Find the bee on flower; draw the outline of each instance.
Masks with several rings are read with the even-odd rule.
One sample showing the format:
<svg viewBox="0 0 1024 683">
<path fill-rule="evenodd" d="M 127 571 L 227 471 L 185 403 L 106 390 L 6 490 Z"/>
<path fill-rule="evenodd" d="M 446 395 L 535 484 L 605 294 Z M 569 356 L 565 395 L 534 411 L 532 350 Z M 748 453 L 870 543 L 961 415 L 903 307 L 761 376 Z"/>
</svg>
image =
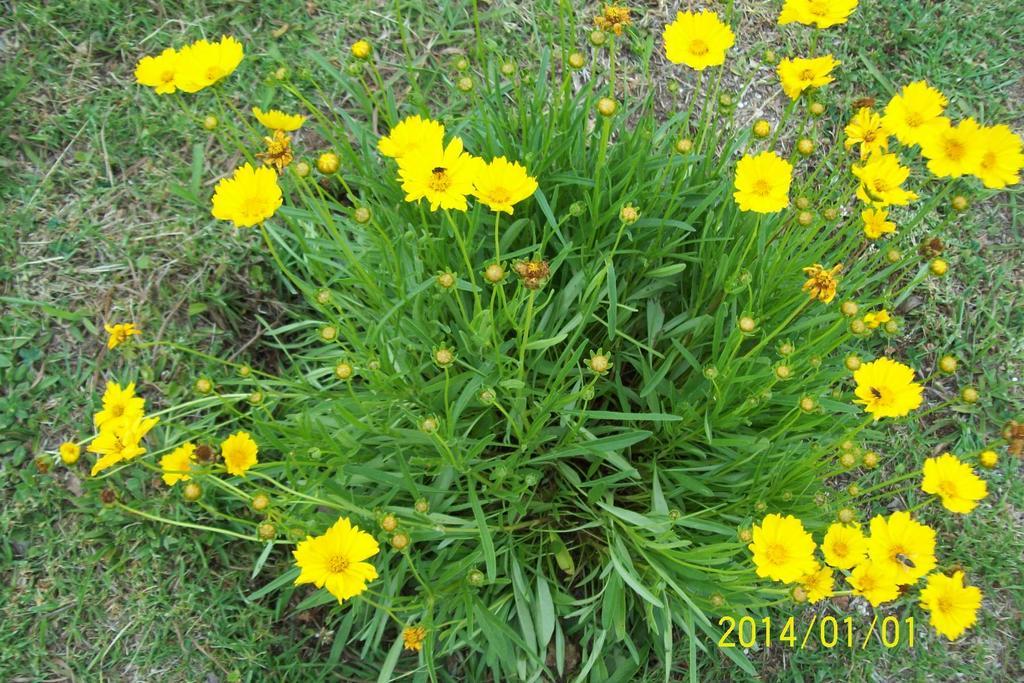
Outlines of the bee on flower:
<svg viewBox="0 0 1024 683">
<path fill-rule="evenodd" d="M 885 357 L 861 365 L 854 373 L 856 403 L 863 405 L 866 412 L 872 414 L 876 420 L 885 417 L 902 417 L 919 407 L 922 402 L 923 387 L 914 381 L 915 375 L 913 370 L 909 367 Z"/>
<path fill-rule="evenodd" d="M 912 519 L 909 512 L 897 511 L 887 517 L 875 516 L 870 523 L 870 536 L 868 540 L 868 553 L 870 561 L 891 574 L 897 585 L 912 585 L 936 567 L 935 547 L 936 537 L 933 529 Z"/>
<path fill-rule="evenodd" d="M 461 138 L 455 136 L 445 148 L 441 141 L 436 141 L 412 154 L 403 155 L 399 161 L 399 177 L 402 182 L 402 188 L 406 193 L 405 202 L 415 202 L 426 198 L 432 211 L 440 209 L 467 210 L 467 196 L 475 191 L 475 182 L 486 165 L 483 160 L 465 152 Z"/>
<path fill-rule="evenodd" d="M 808 276 L 808 280 L 803 284 L 802 290 L 808 293 L 811 299 L 815 299 L 827 304 L 834 300 L 836 293 L 839 273 L 843 268 L 843 264 L 839 264 L 829 269 L 817 263 L 812 266 L 803 268 L 804 273 Z"/>
</svg>

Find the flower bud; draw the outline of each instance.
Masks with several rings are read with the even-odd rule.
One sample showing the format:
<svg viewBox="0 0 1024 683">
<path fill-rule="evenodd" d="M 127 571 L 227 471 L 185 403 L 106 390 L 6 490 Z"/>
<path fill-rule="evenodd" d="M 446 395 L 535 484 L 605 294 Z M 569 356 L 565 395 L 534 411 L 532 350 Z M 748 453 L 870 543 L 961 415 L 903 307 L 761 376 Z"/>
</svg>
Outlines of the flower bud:
<svg viewBox="0 0 1024 683">
<path fill-rule="evenodd" d="M 398 532 L 393 534 L 390 540 L 391 546 L 396 550 L 401 551 L 406 549 L 410 543 L 410 537 L 404 532 Z"/>
<path fill-rule="evenodd" d="M 354 375 L 354 370 L 351 364 L 342 360 L 335 366 L 334 371 L 335 376 L 340 380 L 344 381 L 349 379 Z"/>
<path fill-rule="evenodd" d="M 202 124 L 204 129 L 208 131 L 212 131 L 217 128 L 219 122 L 216 116 L 211 115 L 207 115 L 203 120 Z"/>
<path fill-rule="evenodd" d="M 896 320 L 889 320 L 883 324 L 883 329 L 886 334 L 893 335 L 899 333 L 900 329 L 899 324 Z"/>
<path fill-rule="evenodd" d="M 853 453 L 848 452 L 844 453 L 840 456 L 840 463 L 843 467 L 848 468 L 852 468 L 856 463 L 856 459 Z"/>
<path fill-rule="evenodd" d="M 328 175 L 335 173 L 340 169 L 340 159 L 337 154 L 330 152 L 325 152 L 318 157 L 316 164 L 318 171 L 323 174 Z"/>
<path fill-rule="evenodd" d="M 961 195 L 957 195 L 952 198 L 951 202 L 951 206 L 954 211 L 961 212 L 966 211 L 969 207 L 969 202 L 967 198 Z"/>
<path fill-rule="evenodd" d="M 420 498 L 415 501 L 414 506 L 415 511 L 420 514 L 427 514 L 429 511 L 429 503 L 426 498 Z"/>
<path fill-rule="evenodd" d="M 620 218 L 621 222 L 627 225 L 632 225 L 639 219 L 640 211 L 630 204 L 625 204 L 620 211 Z"/>
<path fill-rule="evenodd" d="M 755 136 L 759 138 L 767 138 L 771 133 L 771 124 L 767 121 L 762 119 L 755 122 L 752 128 L 752 131 Z"/>
<path fill-rule="evenodd" d="M 755 510 L 760 513 L 765 511 L 767 509 L 767 505 L 764 501 L 756 501 L 754 506 Z"/>
<path fill-rule="evenodd" d="M 844 363 L 846 368 L 850 371 L 854 371 L 858 370 L 861 366 L 861 361 L 859 357 L 854 354 L 849 354 L 845 359 Z"/>
<path fill-rule="evenodd" d="M 819 102 L 814 102 L 809 105 L 809 111 L 812 116 L 819 117 L 825 113 L 825 105 Z"/>
<path fill-rule="evenodd" d="M 993 450 L 984 450 L 979 455 L 979 461 L 980 465 L 988 469 L 991 469 L 997 466 L 999 458 L 997 453 Z"/>
<path fill-rule="evenodd" d="M 467 582 L 474 587 L 479 587 L 484 585 L 486 578 L 483 572 L 478 569 L 471 569 L 467 575 Z"/>
<path fill-rule="evenodd" d="M 849 327 L 852 334 L 859 335 L 864 335 L 867 331 L 867 326 L 862 319 L 855 319 L 850 322 Z"/>
<path fill-rule="evenodd" d="M 437 284 L 443 289 L 447 290 L 452 288 L 456 283 L 456 278 L 454 274 L 448 270 L 437 275 L 436 280 Z"/>
<path fill-rule="evenodd" d="M 792 376 L 792 370 L 790 366 L 786 365 L 778 365 L 775 369 L 775 373 L 776 377 L 780 380 L 789 380 Z"/>
<path fill-rule="evenodd" d="M 81 449 L 79 444 L 72 442 L 65 442 L 60 445 L 59 450 L 60 457 L 63 463 L 67 465 L 73 465 L 79 460 Z"/>
<path fill-rule="evenodd" d="M 479 400 L 484 404 L 488 404 L 493 403 L 496 399 L 496 392 L 492 389 L 488 388 L 481 391 L 478 395 Z"/>
<path fill-rule="evenodd" d="M 741 528 L 738 532 L 738 537 L 740 541 L 744 543 L 748 543 L 752 541 L 752 532 L 750 528 Z"/>
<path fill-rule="evenodd" d="M 815 149 L 815 145 L 813 141 L 808 138 L 801 138 L 797 144 L 797 150 L 799 154 L 806 157 L 811 155 Z"/>
<path fill-rule="evenodd" d="M 359 40 L 351 45 L 351 54 L 357 59 L 363 60 L 368 59 L 372 51 L 372 46 L 367 40 Z"/>
<path fill-rule="evenodd" d="M 433 360 L 440 367 L 445 368 L 451 365 L 455 359 L 455 353 L 446 347 L 441 347 L 433 352 Z"/>
<path fill-rule="evenodd" d="M 961 398 L 965 403 L 972 404 L 976 403 L 981 398 L 979 393 L 974 387 L 966 387 L 962 389 L 960 394 Z"/>
<path fill-rule="evenodd" d="M 439 429 L 439 424 L 435 417 L 427 417 L 420 421 L 418 428 L 423 432 L 429 434 L 435 433 Z"/>
<path fill-rule="evenodd" d="M 939 361 L 939 369 L 944 373 L 951 374 L 956 372 L 958 365 L 957 359 L 951 355 L 944 355 Z"/>
<path fill-rule="evenodd" d="M 496 284 L 501 282 L 505 276 L 505 270 L 501 264 L 494 263 L 487 266 L 484 271 L 484 277 L 489 283 Z"/>
<path fill-rule="evenodd" d="M 276 536 L 276 527 L 271 522 L 263 522 L 257 526 L 257 534 L 260 540 L 268 541 L 273 540 Z"/>
<path fill-rule="evenodd" d="M 602 375 L 608 372 L 612 365 L 609 355 L 600 352 L 592 353 L 589 359 L 584 360 L 585 365 L 592 371 L 597 374 Z"/>
<path fill-rule="evenodd" d="M 738 326 L 741 332 L 745 334 L 749 334 L 755 331 L 756 327 L 756 322 L 751 316 L 741 316 L 738 322 Z"/>
<path fill-rule="evenodd" d="M 607 40 L 607 35 L 602 31 L 598 29 L 594 29 L 589 35 L 589 40 L 592 45 L 596 47 L 599 47 L 605 44 Z"/>
<path fill-rule="evenodd" d="M 800 196 L 795 199 L 794 202 L 795 205 L 798 209 L 805 210 L 809 208 L 811 204 L 810 199 L 804 196 Z"/>
<path fill-rule="evenodd" d="M 851 497 L 855 497 L 860 495 L 860 487 L 856 484 L 851 484 L 847 490 Z"/>
<path fill-rule="evenodd" d="M 463 92 L 469 92 L 473 90 L 474 84 L 472 79 L 468 76 L 464 76 L 459 78 L 456 85 L 459 90 Z"/>
<path fill-rule="evenodd" d="M 613 116 L 616 112 L 618 108 L 618 103 L 614 99 L 607 97 L 603 97 L 598 102 L 597 107 L 598 111 L 602 116 L 609 117 Z"/>
<path fill-rule="evenodd" d="M 307 162 L 303 161 L 298 161 L 293 167 L 295 174 L 300 177 L 306 177 L 310 174 L 311 170 L 310 166 Z"/>
<path fill-rule="evenodd" d="M 575 70 L 578 70 L 583 68 L 585 64 L 585 59 L 584 55 L 578 52 L 572 52 L 568 57 L 568 63 L 569 67 Z"/>
<path fill-rule="evenodd" d="M 840 305 L 840 310 L 843 315 L 851 318 L 857 315 L 859 310 L 859 306 L 856 302 L 847 300 Z"/>
<path fill-rule="evenodd" d="M 209 378 L 201 377 L 196 380 L 194 385 L 195 391 L 200 394 L 208 394 L 212 392 L 214 388 L 213 382 Z"/>
<path fill-rule="evenodd" d="M 810 226 L 814 219 L 813 213 L 809 211 L 801 211 L 798 215 L 797 220 L 800 225 L 804 227 Z"/>
<path fill-rule="evenodd" d="M 706 365 L 703 369 L 703 373 L 704 377 L 710 380 L 715 380 L 719 376 L 719 372 L 717 368 L 713 365 Z"/>
<path fill-rule="evenodd" d="M 932 274 L 940 277 L 945 275 L 948 270 L 948 264 L 944 259 L 936 258 L 929 263 L 929 269 Z"/>
<path fill-rule="evenodd" d="M 464 57 L 459 57 L 454 63 L 454 68 L 458 71 L 462 72 L 467 71 L 470 65 L 468 59 Z"/>
<path fill-rule="evenodd" d="M 794 602 L 798 603 L 803 603 L 807 602 L 808 598 L 808 594 L 804 588 L 800 586 L 794 586 L 791 591 L 791 596 Z"/>
<path fill-rule="evenodd" d="M 388 513 L 381 518 L 379 522 L 380 528 L 386 532 L 390 533 L 395 531 L 398 527 L 398 521 L 394 514 Z"/>
<path fill-rule="evenodd" d="M 805 396 L 800 399 L 799 404 L 800 410 L 806 413 L 809 413 L 813 411 L 817 408 L 817 402 L 813 397 Z"/>
<path fill-rule="evenodd" d="M 101 491 L 100 496 L 100 500 L 103 505 L 108 506 L 113 505 L 117 500 L 117 494 L 112 488 L 106 488 Z"/>
<path fill-rule="evenodd" d="M 337 337 L 338 331 L 336 327 L 332 325 L 326 325 L 319 330 L 319 335 L 322 340 L 326 342 L 334 341 Z"/>
<path fill-rule="evenodd" d="M 710 596 L 709 600 L 712 607 L 717 608 L 722 608 L 725 604 L 725 598 L 719 593 L 715 593 Z"/>
<path fill-rule="evenodd" d="M 838 518 L 840 522 L 844 524 L 848 524 L 852 522 L 856 519 L 856 512 L 852 509 L 847 507 L 843 507 L 838 512 Z"/>
<path fill-rule="evenodd" d="M 871 469 L 875 468 L 878 464 L 879 460 L 878 454 L 873 451 L 866 451 L 863 456 L 863 463 L 866 468 Z"/>
<path fill-rule="evenodd" d="M 726 93 L 722 93 L 719 97 L 719 103 L 720 107 L 724 109 L 729 109 L 735 105 L 735 101 L 731 94 Z"/>
<path fill-rule="evenodd" d="M 775 65 L 779 60 L 777 53 L 771 49 L 765 49 L 762 53 L 761 57 L 764 62 L 771 65 Z"/>
<path fill-rule="evenodd" d="M 186 483 L 183 489 L 182 495 L 185 500 L 189 502 L 197 501 L 202 496 L 202 488 L 196 483 L 191 481 Z"/>
<path fill-rule="evenodd" d="M 569 212 L 571 216 L 576 217 L 580 217 L 585 214 L 586 208 L 586 204 L 580 201 L 576 201 L 571 204 L 569 208 Z"/>
<path fill-rule="evenodd" d="M 248 403 L 252 405 L 258 405 L 262 403 L 264 399 L 264 396 L 262 392 L 257 390 L 252 391 L 247 398 Z"/>
<path fill-rule="evenodd" d="M 359 224 L 364 224 L 370 221 L 372 214 L 369 208 L 363 207 L 357 207 L 353 213 L 353 219 Z"/>
<path fill-rule="evenodd" d="M 885 257 L 890 264 L 894 264 L 899 262 L 902 258 L 902 254 L 897 248 L 891 248 L 887 250 Z"/>
<path fill-rule="evenodd" d="M 694 144 L 692 140 L 686 138 L 678 139 L 675 144 L 675 148 L 677 152 L 684 154 L 690 153 L 693 150 Z"/>
<path fill-rule="evenodd" d="M 500 69 L 501 74 L 506 77 L 510 77 L 514 75 L 516 71 L 516 64 L 513 62 L 505 62 L 501 64 Z"/>
<path fill-rule="evenodd" d="M 289 72 L 287 68 L 283 66 L 281 66 L 274 71 L 273 76 L 276 80 L 283 80 L 287 78 Z"/>
<path fill-rule="evenodd" d="M 823 210 L 822 214 L 825 219 L 829 221 L 835 221 L 839 215 L 839 211 L 834 207 L 829 207 Z"/>
</svg>

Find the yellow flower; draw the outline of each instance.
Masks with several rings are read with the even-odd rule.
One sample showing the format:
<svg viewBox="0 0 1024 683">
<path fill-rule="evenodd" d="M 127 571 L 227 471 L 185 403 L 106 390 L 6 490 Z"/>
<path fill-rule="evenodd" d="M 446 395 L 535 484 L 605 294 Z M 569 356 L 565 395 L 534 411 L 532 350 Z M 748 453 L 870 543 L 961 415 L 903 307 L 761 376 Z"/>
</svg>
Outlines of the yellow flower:
<svg viewBox="0 0 1024 683">
<path fill-rule="evenodd" d="M 916 193 L 902 189 L 902 185 L 909 176 L 910 169 L 900 165 L 898 157 L 894 154 L 874 154 L 864 164 L 852 166 L 852 173 L 860 180 L 856 196 L 865 203 L 878 207 L 893 205 L 905 205 L 918 198 Z"/>
<path fill-rule="evenodd" d="M 258 446 L 248 433 L 243 430 L 231 435 L 221 443 L 221 454 L 224 460 L 227 472 L 233 475 L 245 476 L 246 471 L 257 463 Z"/>
<path fill-rule="evenodd" d="M 371 535 L 352 525 L 348 518 L 341 518 L 321 536 L 313 537 L 307 536 L 305 540 L 299 543 L 293 553 L 297 565 L 301 571 L 294 585 L 312 583 L 319 588 L 325 587 L 340 603 L 361 593 L 366 589 L 366 583 L 379 577 L 375 567 L 365 561 L 379 552 L 379 546 Z"/>
<path fill-rule="evenodd" d="M 266 167 L 254 168 L 248 164 L 236 169 L 231 178 L 223 178 L 217 184 L 212 200 L 212 215 L 217 219 L 230 221 L 237 227 L 251 227 L 260 223 L 271 217 L 282 204 L 283 196 L 279 186 L 277 173 L 273 169 Z"/>
<path fill-rule="evenodd" d="M 617 36 L 621 35 L 625 27 L 631 25 L 630 8 L 619 6 L 613 4 L 605 6 L 602 14 L 595 18 L 595 24 L 601 29 L 605 31 L 613 31 Z"/>
<path fill-rule="evenodd" d="M 193 93 L 210 86 L 231 74 L 241 62 L 244 56 L 242 44 L 230 36 L 222 36 L 219 42 L 211 43 L 204 39 L 195 42 L 183 48 L 179 54 L 179 68 L 175 82 L 176 87 L 186 92 Z"/>
<path fill-rule="evenodd" d="M 107 343 L 107 347 L 111 350 L 128 341 L 131 336 L 141 335 L 141 330 L 136 327 L 134 323 L 119 323 L 112 325 L 105 324 L 104 327 L 109 336 Z"/>
<path fill-rule="evenodd" d="M 379 139 L 378 148 L 382 155 L 400 160 L 404 157 L 417 154 L 426 149 L 431 149 L 436 145 L 442 145 L 445 132 L 444 126 L 438 122 L 430 119 L 423 119 L 417 114 L 404 119 L 392 128 L 388 135 Z"/>
<path fill-rule="evenodd" d="M 895 223 L 888 220 L 888 211 L 884 208 L 879 209 L 869 208 L 864 210 L 861 214 L 865 236 L 870 239 L 877 239 L 886 234 L 893 233 L 897 230 Z"/>
<path fill-rule="evenodd" d="M 420 651 L 424 640 L 426 636 L 426 628 L 421 625 L 417 625 L 404 628 L 403 633 L 404 649 L 412 651 Z"/>
<path fill-rule="evenodd" d="M 931 625 L 941 634 L 950 640 L 955 640 L 966 630 L 975 624 L 983 593 L 976 586 L 964 586 L 964 575 L 962 571 L 956 571 L 951 577 L 941 574 L 934 574 L 928 577 L 926 586 L 920 591 L 920 601 L 922 608 L 928 611 Z"/>
<path fill-rule="evenodd" d="M 741 211 L 751 211 L 759 213 L 770 213 L 782 210 L 789 204 L 789 192 L 792 180 L 792 165 L 771 151 L 766 151 L 754 156 L 745 155 L 738 163 L 734 183 L 735 187 L 734 198 Z"/>
<path fill-rule="evenodd" d="M 883 124 L 881 116 L 867 107 L 861 107 L 857 113 L 844 130 L 846 137 L 844 144 L 846 149 L 850 149 L 859 144 L 860 160 L 865 160 L 874 152 L 883 152 L 887 150 L 889 134 Z"/>
<path fill-rule="evenodd" d="M 876 420 L 885 417 L 902 417 L 919 407 L 922 401 L 923 387 L 914 381 L 915 372 L 909 367 L 885 357 L 873 361 L 862 365 L 854 374 L 856 385 L 855 394 L 858 398 L 853 402 L 864 405 L 865 411 L 873 415 Z"/>
<path fill-rule="evenodd" d="M 903 87 L 900 93 L 894 96 L 887 105 L 883 119 L 883 126 L 904 145 L 918 144 L 925 133 L 939 121 L 948 102 L 947 98 L 938 90 L 930 86 L 924 81 L 915 81 Z"/>
<path fill-rule="evenodd" d="M 142 85 L 152 87 L 157 94 L 171 94 L 177 90 L 176 81 L 180 67 L 180 55 L 174 48 L 167 48 L 159 56 L 143 56 L 137 64 L 134 74 L 137 82 Z"/>
<path fill-rule="evenodd" d="M 370 55 L 372 51 L 372 46 L 367 40 L 359 40 L 351 45 L 350 49 L 351 53 L 355 58 L 363 60 L 367 59 Z"/>
<path fill-rule="evenodd" d="M 133 459 L 145 453 L 146 449 L 140 445 L 141 439 L 159 422 L 157 417 L 145 418 L 140 415 L 133 418 L 117 420 L 106 427 L 90 442 L 87 451 L 100 455 L 91 469 L 91 476 L 120 462 Z"/>
<path fill-rule="evenodd" d="M 682 63 L 691 68 L 700 71 L 710 66 L 717 66 L 724 63 L 727 51 L 736 43 L 734 33 L 728 25 L 721 21 L 715 12 L 703 10 L 699 12 L 677 12 L 675 21 L 665 27 L 663 34 L 667 59 L 674 64 Z"/>
<path fill-rule="evenodd" d="M 466 211 L 467 207 L 466 196 L 472 192 L 474 182 L 484 165 L 482 160 L 464 152 L 461 138 L 454 137 L 445 149 L 439 141 L 410 155 L 402 156 L 399 165 L 399 174 L 407 203 L 426 198 L 430 204 L 431 212 L 439 208 Z"/>
<path fill-rule="evenodd" d="M 803 268 L 804 273 L 808 276 L 808 280 L 803 284 L 802 290 L 808 293 L 812 300 L 817 299 L 823 303 L 829 304 L 835 298 L 838 281 L 837 277 L 844 265 L 838 264 L 829 270 L 820 264 L 814 264 L 813 266 Z"/>
<path fill-rule="evenodd" d="M 822 551 L 827 564 L 840 569 L 850 569 L 863 561 L 867 554 L 867 540 L 858 526 L 833 523 L 827 531 L 822 543 Z"/>
<path fill-rule="evenodd" d="M 275 130 L 272 137 L 263 137 L 267 147 L 267 151 L 256 155 L 259 158 L 267 165 L 275 168 L 279 174 L 293 159 L 293 155 L 290 143 L 291 138 L 280 130 Z"/>
<path fill-rule="evenodd" d="M 975 474 L 971 467 L 951 454 L 945 453 L 938 457 L 926 459 L 923 466 L 923 477 L 921 488 L 926 493 L 940 495 L 944 508 L 956 513 L 968 513 L 977 506 L 977 502 L 985 498 L 987 494 L 987 483 Z"/>
<path fill-rule="evenodd" d="M 908 511 L 896 511 L 887 518 L 878 515 L 870 521 L 870 537 L 868 541 L 868 552 L 870 560 L 892 574 L 896 583 L 900 585 L 910 585 L 930 572 L 936 566 L 935 549 L 935 530 L 912 519 Z"/>
<path fill-rule="evenodd" d="M 63 442 L 59 448 L 59 454 L 62 461 L 68 465 L 72 465 L 78 461 L 81 451 L 79 444 L 72 442 Z"/>
<path fill-rule="evenodd" d="M 795 22 L 824 29 L 845 23 L 858 4 L 858 0 L 785 0 L 778 22 L 779 26 Z"/>
<path fill-rule="evenodd" d="M 999 125 L 982 128 L 981 135 L 982 157 L 975 174 L 987 188 L 999 189 L 1019 182 L 1021 169 L 1024 165 L 1024 157 L 1021 138 L 1004 125 Z"/>
<path fill-rule="evenodd" d="M 305 115 L 289 114 L 277 109 L 272 109 L 265 112 L 258 107 L 253 107 L 251 111 L 260 124 L 273 131 L 284 131 L 289 132 L 297 130 L 302 126 L 306 119 Z"/>
<path fill-rule="evenodd" d="M 192 464 L 195 460 L 195 445 L 190 442 L 186 442 L 173 451 L 161 458 L 160 463 L 163 472 L 162 479 L 167 486 L 174 486 L 177 482 L 190 480 L 189 472 Z"/>
<path fill-rule="evenodd" d="M 815 544 L 810 534 L 806 532 L 800 520 L 790 515 L 769 514 L 762 520 L 761 525 L 753 525 L 753 542 L 747 546 L 752 553 L 757 575 L 786 583 L 794 582 L 817 569 L 818 564 L 814 557 Z"/>
<path fill-rule="evenodd" d="M 841 63 L 832 56 L 827 55 L 816 58 L 806 58 L 782 59 L 777 66 L 777 73 L 779 77 L 784 91 L 792 99 L 796 99 L 806 90 L 810 88 L 818 88 L 832 82 L 834 78 L 830 75 L 833 69 Z"/>
<path fill-rule="evenodd" d="M 871 561 L 866 561 L 856 566 L 846 580 L 853 588 L 853 594 L 863 596 L 874 607 L 896 599 L 899 595 L 899 588 L 891 571 L 875 562 Z"/>
<path fill-rule="evenodd" d="M 497 157 L 485 166 L 481 166 L 474 183 L 473 195 L 495 212 L 503 211 L 511 215 L 513 211 L 513 205 L 531 196 L 539 188 L 536 180 L 528 174 L 526 168 L 515 162 L 510 162 L 504 157 Z"/>
<path fill-rule="evenodd" d="M 863 322 L 871 329 L 876 329 L 887 322 L 891 321 L 891 316 L 885 309 L 881 309 L 876 312 L 870 312 L 864 315 Z"/>
<path fill-rule="evenodd" d="M 955 178 L 965 175 L 978 173 L 984 152 L 982 128 L 971 118 L 964 119 L 954 127 L 948 119 L 942 118 L 938 123 L 921 136 L 920 142 L 922 155 L 929 160 L 927 165 L 929 170 L 937 177 L 951 177 Z"/>
<path fill-rule="evenodd" d="M 809 603 L 814 604 L 833 595 L 834 582 L 834 578 L 832 569 L 828 567 L 823 567 L 819 565 L 816 569 L 800 578 L 799 582 L 807 594 L 807 599 Z"/>
<path fill-rule="evenodd" d="M 102 409 L 94 415 L 94 424 L 96 428 L 101 430 L 121 419 L 132 421 L 143 417 L 144 413 L 145 399 L 135 396 L 135 382 L 129 383 L 124 389 L 117 383 L 108 380 L 102 400 Z"/>
</svg>

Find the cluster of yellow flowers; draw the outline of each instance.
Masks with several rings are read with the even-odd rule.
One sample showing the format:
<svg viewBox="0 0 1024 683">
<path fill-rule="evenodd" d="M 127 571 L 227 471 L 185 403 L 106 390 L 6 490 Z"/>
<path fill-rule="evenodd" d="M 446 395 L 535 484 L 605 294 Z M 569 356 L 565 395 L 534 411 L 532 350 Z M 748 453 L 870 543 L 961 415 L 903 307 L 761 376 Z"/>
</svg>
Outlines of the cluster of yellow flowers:
<svg viewBox="0 0 1024 683">
<path fill-rule="evenodd" d="M 135 76 L 138 83 L 153 88 L 157 94 L 171 94 L 179 90 L 190 93 L 194 93 L 213 85 L 233 72 L 242 61 L 245 53 L 241 44 L 231 36 L 222 36 L 218 42 L 210 42 L 204 39 L 198 40 L 178 50 L 167 48 L 158 55 L 142 57 L 136 66 Z"/>
<path fill-rule="evenodd" d="M 952 641 L 975 623 L 982 596 L 980 588 L 963 585 L 963 571 L 955 571 L 952 576 L 933 572 L 937 565 L 935 553 L 936 535 L 933 529 L 914 520 L 907 511 L 897 511 L 887 517 L 877 516 L 870 521 L 870 535 L 865 535 L 858 524 L 836 522 L 827 529 L 821 544 L 823 563 L 815 557 L 817 544 L 798 518 L 788 515 L 768 514 L 752 531 L 752 541 L 749 545 L 758 576 L 786 583 L 795 583 L 794 596 L 798 601 L 818 602 L 836 594 L 834 570 L 840 570 L 853 595 L 864 597 L 874 608 L 897 599 L 902 591 L 924 578 L 926 584 L 920 594 L 920 604 L 929 612 L 931 625 Z"/>
<path fill-rule="evenodd" d="M 141 441 L 158 422 L 159 417 L 147 417 L 145 413 L 145 398 L 135 396 L 135 383 L 129 383 L 125 388 L 116 382 L 108 381 L 102 400 L 102 409 L 93 415 L 94 424 L 98 432 L 87 447 L 88 451 L 99 456 L 91 468 L 92 476 L 118 463 L 134 459 L 146 452 L 146 448 L 141 445 Z"/>
<path fill-rule="evenodd" d="M 398 164 L 398 174 L 409 203 L 427 199 L 433 212 L 439 208 L 467 211 L 467 195 L 474 196 L 493 211 L 513 214 L 513 205 L 533 195 L 538 186 L 536 180 L 530 176 L 524 167 L 501 156 L 492 159 L 490 163 L 465 152 L 461 138 L 454 137 L 444 145 L 445 127 L 438 122 L 413 115 L 404 119 L 392 128 L 388 135 L 378 140 L 378 150 L 385 156 L 394 158 Z"/>
</svg>

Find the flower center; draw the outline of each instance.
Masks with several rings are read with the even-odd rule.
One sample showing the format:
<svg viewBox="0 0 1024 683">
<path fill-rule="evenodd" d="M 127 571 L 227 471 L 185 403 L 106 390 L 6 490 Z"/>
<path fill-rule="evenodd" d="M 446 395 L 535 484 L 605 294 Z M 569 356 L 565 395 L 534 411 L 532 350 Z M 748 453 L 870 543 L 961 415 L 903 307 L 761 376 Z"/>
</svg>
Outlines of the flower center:
<svg viewBox="0 0 1024 683">
<path fill-rule="evenodd" d="M 953 607 L 952 600 L 947 596 L 941 596 L 937 601 L 938 612 L 947 613 L 951 611 Z"/>
<path fill-rule="evenodd" d="M 428 187 L 433 191 L 441 193 L 445 192 L 452 186 L 452 181 L 447 172 L 447 169 L 443 167 L 435 167 L 431 173 L 431 178 L 428 183 Z"/>
<path fill-rule="evenodd" d="M 960 141 L 952 139 L 948 139 L 945 144 L 945 149 L 947 157 L 953 160 L 958 161 L 962 159 L 965 153 L 965 147 Z"/>
<path fill-rule="evenodd" d="M 981 164 L 982 169 L 986 170 L 990 170 L 996 167 L 997 159 L 995 152 L 989 152 L 984 155 Z"/>
<path fill-rule="evenodd" d="M 872 130 L 866 130 L 863 135 L 863 140 L 866 142 L 873 142 L 876 138 L 876 132 Z"/>
<path fill-rule="evenodd" d="M 783 564 L 788 560 L 788 553 L 785 545 L 776 543 L 769 545 L 766 551 L 766 555 L 770 563 L 778 565 Z"/>
<path fill-rule="evenodd" d="M 160 78 L 163 83 L 170 83 L 174 80 L 175 76 L 175 72 L 171 70 L 167 70 L 162 72 Z"/>
<path fill-rule="evenodd" d="M 332 573 L 341 573 L 347 570 L 350 564 L 348 559 L 339 555 L 333 555 L 328 559 L 327 566 L 328 570 Z"/>
<path fill-rule="evenodd" d="M 805 81 L 811 81 L 815 78 L 815 74 L 813 70 L 809 69 L 804 69 L 800 74 L 800 78 Z"/>
<path fill-rule="evenodd" d="M 505 187 L 497 187 L 490 190 L 489 197 L 492 203 L 497 204 L 505 204 L 509 203 L 510 197 L 510 193 Z"/>
<path fill-rule="evenodd" d="M 206 77 L 208 81 L 213 82 L 217 80 L 221 77 L 223 73 L 219 66 L 212 66 L 207 69 L 206 73 Z"/>
<path fill-rule="evenodd" d="M 939 485 L 939 491 L 944 495 L 950 497 L 957 497 L 957 491 L 955 483 L 949 480 L 943 480 Z"/>
<path fill-rule="evenodd" d="M 913 127 L 917 127 L 923 124 L 924 120 L 923 116 L 918 112 L 909 112 L 906 117 L 906 122 L 908 126 Z"/>
<path fill-rule="evenodd" d="M 812 0 L 808 6 L 808 11 L 812 14 L 819 17 L 825 17 L 828 13 L 828 3 L 824 0 Z"/>
<path fill-rule="evenodd" d="M 833 544 L 833 554 L 843 557 L 847 555 L 849 550 L 847 544 L 844 542 L 840 541 Z"/>
<path fill-rule="evenodd" d="M 703 39 L 693 39 L 690 44 L 690 52 L 695 55 L 702 56 L 709 52 L 708 44 Z"/>
<path fill-rule="evenodd" d="M 757 180 L 756 180 L 753 186 L 753 193 L 763 197 L 768 196 L 771 192 L 771 183 L 766 179 L 762 178 Z"/>
<path fill-rule="evenodd" d="M 889 191 L 889 186 L 888 182 L 884 179 L 880 178 L 875 178 L 872 182 L 875 192 L 880 194 Z"/>
<path fill-rule="evenodd" d="M 114 417 L 119 417 L 123 415 L 125 411 L 125 406 L 120 404 L 116 404 L 111 407 L 110 411 Z M 118 337 L 122 337 L 122 334 L 118 334 Z"/>
<path fill-rule="evenodd" d="M 892 398 L 892 392 L 886 387 L 870 387 L 871 396 L 872 396 L 874 405 L 884 405 L 890 403 Z M 901 550 L 897 550 L 893 552 L 893 556 L 898 552 L 902 552 Z"/>
<path fill-rule="evenodd" d="M 244 202 L 243 211 L 246 216 L 257 220 L 261 220 L 268 214 L 268 202 L 263 196 L 251 196 Z"/>
</svg>

